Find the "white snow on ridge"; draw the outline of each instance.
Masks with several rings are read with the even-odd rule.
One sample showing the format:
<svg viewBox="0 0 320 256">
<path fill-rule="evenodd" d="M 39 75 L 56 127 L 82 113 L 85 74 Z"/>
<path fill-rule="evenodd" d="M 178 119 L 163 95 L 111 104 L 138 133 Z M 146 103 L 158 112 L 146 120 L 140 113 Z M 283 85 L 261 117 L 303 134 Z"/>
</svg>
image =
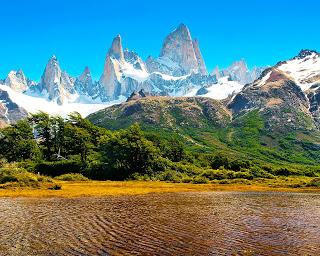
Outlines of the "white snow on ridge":
<svg viewBox="0 0 320 256">
<path fill-rule="evenodd" d="M 259 87 L 263 86 L 270 77 L 270 76 L 272 72 L 273 71 L 271 71 L 267 73 L 261 80 L 257 85 Z"/>
<path fill-rule="evenodd" d="M 207 87 L 208 93 L 199 96 L 203 97 L 207 97 L 218 100 L 226 99 L 226 98 L 234 93 L 237 93 L 241 91 L 244 85 L 241 84 L 235 81 L 229 81 L 227 76 L 219 79 L 217 84 L 214 84 L 209 87 Z M 197 89 L 193 89 L 187 94 L 184 96 L 195 96 L 199 88 Z"/>
<path fill-rule="evenodd" d="M 207 88 L 208 92 L 208 93 L 202 96 L 207 97 L 209 97 L 214 99 L 221 100 L 226 98 L 234 93 L 236 93 L 240 92 L 243 87 L 244 86 L 235 81 L 230 81 L 229 82 L 228 77 L 223 77 L 219 79 L 217 84 L 210 86 L 212 87 Z"/>
<path fill-rule="evenodd" d="M 309 83 L 305 81 L 311 78 L 316 75 L 320 75 L 320 56 L 315 53 L 310 54 L 312 55 L 305 56 L 307 57 L 301 59 L 297 58 L 290 60 L 283 64 L 278 67 L 278 69 L 284 72 L 288 75 L 293 78 L 296 84 L 300 86 L 303 91 L 307 90 L 315 83 Z"/>
<path fill-rule="evenodd" d="M 125 63 L 121 65 L 121 70 L 124 75 L 138 81 L 139 82 L 143 82 L 148 79 L 149 75 L 149 73 L 145 70 L 137 69 L 131 64 L 127 62 L 125 62 Z"/>
<path fill-rule="evenodd" d="M 44 98 L 34 97 L 24 94 L 15 91 L 5 85 L 0 84 L 0 89 L 6 91 L 9 95 L 10 99 L 28 112 L 31 113 L 36 113 L 40 111 L 46 112 L 52 115 L 60 115 L 63 117 L 65 117 L 72 112 L 78 112 L 84 117 L 85 117 L 92 113 L 105 108 L 109 106 L 123 102 L 126 99 L 122 98 L 119 100 L 102 104 L 92 104 L 74 103 L 70 103 L 59 105 L 56 103 L 48 100 Z"/>
<path fill-rule="evenodd" d="M 181 80 L 185 79 L 190 76 L 190 74 L 182 76 L 173 76 L 165 74 L 158 72 L 154 72 L 150 74 L 156 74 L 161 76 L 163 78 L 161 79 L 173 81 Z"/>
</svg>

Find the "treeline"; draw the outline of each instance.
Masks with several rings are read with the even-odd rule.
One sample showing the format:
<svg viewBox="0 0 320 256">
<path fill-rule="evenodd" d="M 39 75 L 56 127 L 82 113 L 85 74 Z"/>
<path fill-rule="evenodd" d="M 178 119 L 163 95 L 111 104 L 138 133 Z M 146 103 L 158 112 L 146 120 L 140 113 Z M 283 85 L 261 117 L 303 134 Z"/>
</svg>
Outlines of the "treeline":
<svg viewBox="0 0 320 256">
<path fill-rule="evenodd" d="M 135 179 L 156 180 L 165 180 L 177 182 L 184 182 L 205 183 L 211 180 L 238 179 L 252 179 L 258 177 L 271 178 L 277 175 L 300 175 L 317 176 L 318 172 L 314 169 L 306 169 L 302 172 L 298 170 L 264 164 L 260 164 L 244 159 L 237 159 L 221 153 L 199 153 L 188 150 L 184 138 L 173 132 L 169 138 L 164 138 L 161 133 L 144 133 L 137 124 L 124 130 L 110 131 L 96 126 L 84 119 L 77 113 L 72 113 L 65 119 L 58 116 L 51 116 L 42 112 L 30 116 L 28 119 L 19 121 L 15 124 L 0 130 L 0 158 L 10 162 L 18 162 L 21 167 L 29 171 L 53 177 L 69 173 L 80 173 L 91 179 L 104 180 L 108 179 L 113 180 Z"/>
</svg>

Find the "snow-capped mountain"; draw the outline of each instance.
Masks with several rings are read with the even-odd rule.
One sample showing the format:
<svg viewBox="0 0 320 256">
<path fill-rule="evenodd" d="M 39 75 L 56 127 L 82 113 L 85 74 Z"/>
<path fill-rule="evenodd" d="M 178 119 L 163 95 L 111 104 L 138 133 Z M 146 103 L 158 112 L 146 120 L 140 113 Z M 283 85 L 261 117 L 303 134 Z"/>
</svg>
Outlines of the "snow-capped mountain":
<svg viewBox="0 0 320 256">
<path fill-rule="evenodd" d="M 8 87 L 11 91 L 12 89 L 5 85 L 0 85 L 0 128 L 3 127 L 8 124 L 13 123 L 14 123 L 20 119 L 26 118 L 28 114 L 26 110 L 19 106 L 14 102 L 12 100 L 7 91 L 3 90 L 2 91 L 2 87 Z"/>
<path fill-rule="evenodd" d="M 4 84 L 16 91 L 22 93 L 26 91 L 30 86 L 34 85 L 34 82 L 26 78 L 26 77 L 21 69 L 17 70 L 19 71 L 10 71 L 4 82 Z"/>
<path fill-rule="evenodd" d="M 120 34 L 114 39 L 106 56 L 104 70 L 99 82 L 102 88 L 101 97 L 102 101 L 116 99 L 120 96 L 128 97 L 133 91 L 137 91 L 142 89 L 148 93 L 164 95 L 184 95 L 194 87 L 199 87 L 204 83 L 213 83 L 217 81 L 207 75 L 206 68 L 200 52 L 198 41 L 192 40 L 189 30 L 185 25 L 181 25 L 165 39 L 159 58 L 155 58 L 149 57 L 145 63 L 135 52 L 127 50 L 123 51 L 122 43 Z"/>
<path fill-rule="evenodd" d="M 254 79 L 260 74 L 260 70 L 249 71 L 245 63 L 240 61 L 227 69 L 209 74 L 206 68 L 200 49 L 198 40 L 192 38 L 191 34 L 186 25 L 181 24 L 164 39 L 162 48 L 158 57 L 149 57 L 144 61 L 136 52 L 122 48 L 122 40 L 120 35 L 115 37 L 106 55 L 103 72 L 98 82 L 94 81 L 88 67 L 77 77 L 72 77 L 65 71 L 61 69 L 58 59 L 54 56 L 50 58 L 44 70 L 39 83 L 29 80 L 21 70 L 10 72 L 5 80 L 0 80 L 0 89 L 6 92 L 10 100 L 26 111 L 33 112 L 41 110 L 53 114 L 60 114 L 65 115 L 72 111 L 77 111 L 84 115 L 118 102 L 125 101 L 133 92 L 142 90 L 149 95 L 186 96 L 202 95 L 218 99 L 223 99 L 235 93 L 239 92 L 246 83 Z"/>
<path fill-rule="evenodd" d="M 199 73 L 206 76 L 207 72 L 206 67 L 200 51 L 199 44 L 198 40 L 193 40 L 191 36 L 190 32 L 186 25 L 180 24 L 178 28 L 176 29 L 165 38 L 159 58 L 155 58 L 149 57 L 147 60 L 147 65 L 149 72 L 159 72 L 167 75 L 176 76 L 182 76 L 187 75 L 193 73 Z"/>
<path fill-rule="evenodd" d="M 287 61 L 280 62 L 273 67 L 266 69 L 259 78 L 252 83 L 247 85 L 236 95 L 231 100 L 229 104 L 230 109 L 235 113 L 241 113 L 255 109 L 260 109 L 260 112 L 266 117 L 267 123 L 271 129 L 310 129 L 314 129 L 315 126 L 320 127 L 320 54 L 314 51 L 306 50 L 302 50 L 299 55 Z"/>
<path fill-rule="evenodd" d="M 241 59 L 241 60 L 233 62 L 228 68 L 220 70 L 218 66 L 212 71 L 211 75 L 215 75 L 217 79 L 224 77 L 229 77 L 230 80 L 239 82 L 240 84 L 244 85 L 250 83 L 251 83 L 258 78 L 261 74 L 265 67 L 254 67 L 251 71 L 248 67 L 247 64 L 244 59 Z"/>
<path fill-rule="evenodd" d="M 59 63 L 56 57 L 52 56 L 48 62 L 42 75 L 40 83 L 30 88 L 30 92 L 37 93 L 42 96 L 46 95 L 50 101 L 56 102 L 57 104 L 61 105 L 68 102 L 73 101 L 77 96 L 74 86 L 74 79 L 65 72 L 61 70 Z"/>
<path fill-rule="evenodd" d="M 302 90 L 307 92 L 311 91 L 315 91 L 316 89 L 320 87 L 320 55 L 318 52 L 309 50 L 302 50 L 299 55 L 288 61 L 278 63 L 277 68 L 282 71 L 293 79 L 296 84 L 300 86 Z"/>
</svg>

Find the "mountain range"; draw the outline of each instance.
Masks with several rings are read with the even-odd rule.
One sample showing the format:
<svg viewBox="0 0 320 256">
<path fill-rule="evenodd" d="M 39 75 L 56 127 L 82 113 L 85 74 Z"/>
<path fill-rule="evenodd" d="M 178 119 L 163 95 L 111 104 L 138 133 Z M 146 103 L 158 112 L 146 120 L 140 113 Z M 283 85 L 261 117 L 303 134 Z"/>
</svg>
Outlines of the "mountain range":
<svg viewBox="0 0 320 256">
<path fill-rule="evenodd" d="M 221 100 L 196 96 L 174 97 L 153 96 L 141 91 L 133 93 L 127 101 L 96 112 L 88 116 L 89 120 L 96 125 L 113 130 L 126 128 L 135 123 L 139 123 L 145 131 L 169 137 L 174 133 L 179 135 L 183 141 L 187 142 L 189 148 L 198 152 L 219 152 L 245 159 L 255 159 L 265 164 L 269 163 L 290 165 L 293 169 L 297 164 L 306 165 L 320 165 L 320 55 L 317 51 L 302 50 L 297 56 L 289 60 L 280 62 L 274 66 L 265 69 L 259 77 L 252 82 L 245 85 L 239 92 Z M 222 89 L 224 85 L 216 84 L 209 86 L 204 85 L 200 90 L 207 96 Z M 233 80 L 228 83 L 235 83 Z"/>
<path fill-rule="evenodd" d="M 89 116 L 97 124 L 101 123 L 107 127 L 113 129 L 114 128 L 112 124 L 116 124 L 118 128 L 122 128 L 121 123 L 126 119 L 154 125 L 160 125 L 168 128 L 182 125 L 183 126 L 195 122 L 193 126 L 201 125 L 201 122 L 196 122 L 197 116 L 202 115 L 207 116 L 209 105 L 213 105 L 217 106 L 215 112 L 220 112 L 224 120 L 228 116 L 230 122 L 253 111 L 258 111 L 259 115 L 263 118 L 267 130 L 274 131 L 289 131 L 302 130 L 306 131 L 319 130 L 320 125 L 319 120 L 320 92 L 320 54 L 315 51 L 303 50 L 297 56 L 287 61 L 280 62 L 274 66 L 264 70 L 259 77 L 252 82 L 245 85 L 239 92 L 232 95 L 221 100 L 207 99 L 211 97 L 184 96 L 186 97 L 162 97 L 146 95 L 143 91 L 132 94 L 125 103 L 107 108 Z M 209 92 L 203 94 L 206 96 L 210 95 L 210 89 L 223 90 L 219 83 L 210 86 L 204 85 L 199 91 Z M 171 117 L 165 123 L 166 117 L 173 115 L 168 114 L 171 107 L 180 113 L 178 118 Z M 219 119 L 217 117 L 210 121 L 215 121 L 219 123 Z M 152 119 L 152 116 L 157 116 L 157 118 Z M 233 80 L 228 83 L 235 83 Z M 146 107 L 145 104 L 154 106 L 150 106 Z M 183 122 L 179 123 L 180 118 Z M 193 113 L 194 110 L 198 114 Z"/>
<path fill-rule="evenodd" d="M 200 50 L 198 39 L 193 39 L 186 25 L 181 24 L 164 39 L 162 48 L 158 57 L 149 56 L 145 61 L 136 53 L 127 49 L 123 49 L 121 35 L 114 37 L 105 59 L 104 69 L 98 82 L 93 80 L 89 67 L 85 67 L 81 75 L 77 77 L 70 76 L 66 71 L 62 70 L 56 56 L 50 57 L 39 82 L 29 80 L 22 70 L 11 71 L 5 79 L 0 81 L 0 118 L 2 125 L 12 123 L 32 112 L 43 111 L 53 114 L 66 115 L 73 111 L 78 111 L 84 116 L 111 105 L 125 101 L 132 93 L 142 90 L 148 94 L 156 96 L 205 96 L 221 100 L 241 91 L 245 85 L 257 79 L 265 68 L 259 67 L 249 70 L 244 60 L 236 61 L 228 68 L 220 70 L 217 66 L 212 72 L 208 72 Z"/>
</svg>

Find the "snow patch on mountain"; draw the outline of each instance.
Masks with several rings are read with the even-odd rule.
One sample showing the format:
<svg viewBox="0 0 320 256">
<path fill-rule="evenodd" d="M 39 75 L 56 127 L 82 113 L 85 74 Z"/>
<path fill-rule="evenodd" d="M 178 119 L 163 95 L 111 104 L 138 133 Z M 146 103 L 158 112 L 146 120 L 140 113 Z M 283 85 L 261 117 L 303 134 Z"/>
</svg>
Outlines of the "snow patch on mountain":
<svg viewBox="0 0 320 256">
<path fill-rule="evenodd" d="M 219 78 L 217 83 L 211 85 L 211 86 L 199 88 L 194 88 L 187 93 L 186 96 L 195 96 L 208 97 L 213 99 L 220 100 L 225 99 L 230 96 L 241 91 L 244 86 L 244 85 L 236 81 L 231 81 L 229 77 L 227 76 L 225 77 Z M 201 92 L 200 94 L 200 90 L 202 90 Z"/>
<path fill-rule="evenodd" d="M 18 105 L 23 108 L 29 113 L 36 113 L 40 111 L 43 111 L 53 115 L 60 115 L 66 117 L 70 113 L 75 111 L 80 113 L 84 117 L 92 113 L 105 108 L 114 104 L 120 103 L 126 100 L 122 98 L 116 101 L 106 103 L 102 104 L 94 104 L 72 103 L 67 103 L 60 105 L 53 101 L 49 101 L 46 97 L 35 97 L 17 92 L 9 87 L 5 85 L 0 84 L 0 89 L 7 92 L 11 100 Z"/>
<path fill-rule="evenodd" d="M 298 56 L 290 60 L 280 64 L 277 68 L 282 71 L 293 79 L 296 84 L 300 86 L 303 91 L 309 90 L 314 84 L 319 83 L 320 79 L 320 57 L 318 53 L 311 51 L 305 52 L 307 51 L 302 51 Z"/>
<path fill-rule="evenodd" d="M 264 85 L 270 77 L 270 76 L 272 72 L 271 70 L 270 72 L 269 72 L 263 77 L 262 78 L 258 84 L 257 83 L 257 87 L 260 87 Z"/>
<path fill-rule="evenodd" d="M 230 81 L 227 76 L 219 79 L 217 84 L 212 86 L 206 89 L 209 91 L 207 95 L 203 95 L 214 99 L 224 99 L 233 94 L 237 93 L 241 91 L 244 85 L 236 81 Z"/>
</svg>

